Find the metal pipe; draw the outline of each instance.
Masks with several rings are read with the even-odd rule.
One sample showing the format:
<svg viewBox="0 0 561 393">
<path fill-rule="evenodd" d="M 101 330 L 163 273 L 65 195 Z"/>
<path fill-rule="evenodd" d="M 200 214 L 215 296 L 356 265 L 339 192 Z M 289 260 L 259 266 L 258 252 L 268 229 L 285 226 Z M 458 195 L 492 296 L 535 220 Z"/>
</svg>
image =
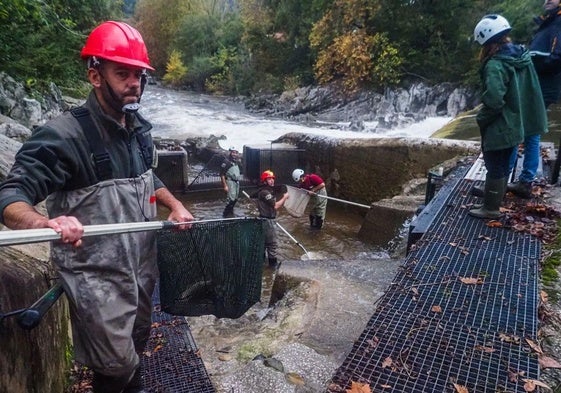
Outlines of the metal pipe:
<svg viewBox="0 0 561 393">
<path fill-rule="evenodd" d="M 328 196 L 315 193 L 312 193 L 316 196 L 340 202 L 352 205 L 369 209 L 371 208 L 371 206 L 353 202 Z M 308 191 L 301 188 L 293 187 L 303 192 L 307 193 Z"/>
<path fill-rule="evenodd" d="M 184 222 L 160 221 L 138 222 L 91 225 L 85 225 L 83 237 L 103 235 L 128 233 L 166 229 L 171 229 L 180 225 L 188 225 L 221 221 L 240 220 L 246 219 L 243 217 L 237 217 L 235 218 L 228 218 L 201 220 Z M 61 239 L 61 234 L 50 228 L 41 228 L 39 229 L 28 229 L 18 230 L 0 231 L 0 246 L 34 243 Z"/>
<path fill-rule="evenodd" d="M 305 253 L 310 260 L 310 257 L 307 251 L 302 244 L 295 239 L 281 224 L 275 221 L 275 223 L 285 234 L 301 248 L 302 248 Z"/>
</svg>

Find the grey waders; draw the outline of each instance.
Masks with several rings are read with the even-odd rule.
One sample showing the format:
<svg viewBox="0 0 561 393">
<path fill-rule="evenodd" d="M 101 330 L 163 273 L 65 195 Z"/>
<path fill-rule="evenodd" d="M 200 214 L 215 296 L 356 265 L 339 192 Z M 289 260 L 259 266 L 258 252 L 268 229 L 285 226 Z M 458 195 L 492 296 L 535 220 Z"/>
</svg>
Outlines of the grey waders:
<svg viewBox="0 0 561 393">
<path fill-rule="evenodd" d="M 483 198 L 483 205 L 470 210 L 469 215 L 479 218 L 498 218 L 501 214 L 499 209 L 506 190 L 507 178 L 493 179 L 486 178 L 485 185 L 485 192 Z"/>
</svg>

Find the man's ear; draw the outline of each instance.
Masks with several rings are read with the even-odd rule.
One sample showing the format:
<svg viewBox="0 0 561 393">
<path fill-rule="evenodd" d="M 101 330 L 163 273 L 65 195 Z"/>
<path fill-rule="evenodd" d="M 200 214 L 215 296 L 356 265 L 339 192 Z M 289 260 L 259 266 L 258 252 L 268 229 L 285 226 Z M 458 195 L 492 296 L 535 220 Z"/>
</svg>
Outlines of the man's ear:
<svg viewBox="0 0 561 393">
<path fill-rule="evenodd" d="M 101 74 L 100 74 L 98 69 L 94 68 L 89 68 L 87 71 L 87 77 L 92 86 L 98 88 L 101 86 Z"/>
</svg>

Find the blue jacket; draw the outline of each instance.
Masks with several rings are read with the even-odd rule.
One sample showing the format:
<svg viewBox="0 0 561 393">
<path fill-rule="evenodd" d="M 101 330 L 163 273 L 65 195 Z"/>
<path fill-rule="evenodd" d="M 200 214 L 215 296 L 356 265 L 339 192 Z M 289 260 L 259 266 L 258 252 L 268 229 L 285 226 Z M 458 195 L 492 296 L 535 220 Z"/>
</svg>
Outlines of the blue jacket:
<svg viewBox="0 0 561 393">
<path fill-rule="evenodd" d="M 529 48 L 538 75 L 544 100 L 546 107 L 558 101 L 561 90 L 561 7 L 534 19 L 538 26 Z"/>
</svg>

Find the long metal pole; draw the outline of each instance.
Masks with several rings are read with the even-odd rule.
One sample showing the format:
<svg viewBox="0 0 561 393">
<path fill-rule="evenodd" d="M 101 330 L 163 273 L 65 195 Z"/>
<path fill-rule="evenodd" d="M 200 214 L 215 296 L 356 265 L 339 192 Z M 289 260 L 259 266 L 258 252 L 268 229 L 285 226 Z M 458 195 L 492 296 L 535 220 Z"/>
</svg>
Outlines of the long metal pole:
<svg viewBox="0 0 561 393">
<path fill-rule="evenodd" d="M 309 259 L 310 257 L 307 251 L 302 244 L 295 239 L 281 224 L 275 221 L 275 224 L 292 240 L 301 248 L 302 248 L 306 255 L 307 255 Z"/>
<path fill-rule="evenodd" d="M 241 216 L 236 218 L 229 218 L 213 219 L 183 222 L 161 221 L 137 222 L 109 224 L 91 225 L 85 225 L 83 237 L 113 234 L 131 233 L 136 232 L 175 228 L 180 225 L 205 223 L 222 221 L 239 220 L 246 219 Z M 61 239 L 61 235 L 50 228 L 42 228 L 40 229 L 34 229 L 14 230 L 0 231 L 0 246 L 34 243 Z"/>
<path fill-rule="evenodd" d="M 309 259 L 310 257 L 307 251 L 302 244 L 295 239 L 281 224 L 276 221 L 275 222 L 275 223 L 285 234 L 301 248 L 302 248 L 306 255 L 307 255 Z M 252 199 L 251 198 L 247 192 L 242 190 L 242 192 L 248 199 Z"/>
<path fill-rule="evenodd" d="M 315 193 L 313 194 L 315 195 L 322 198 L 333 200 L 340 202 L 365 208 L 369 209 L 372 207 L 371 206 L 353 202 L 328 196 Z M 307 191 L 303 189 L 290 186 L 302 192 L 308 193 L 307 192 Z"/>
</svg>

